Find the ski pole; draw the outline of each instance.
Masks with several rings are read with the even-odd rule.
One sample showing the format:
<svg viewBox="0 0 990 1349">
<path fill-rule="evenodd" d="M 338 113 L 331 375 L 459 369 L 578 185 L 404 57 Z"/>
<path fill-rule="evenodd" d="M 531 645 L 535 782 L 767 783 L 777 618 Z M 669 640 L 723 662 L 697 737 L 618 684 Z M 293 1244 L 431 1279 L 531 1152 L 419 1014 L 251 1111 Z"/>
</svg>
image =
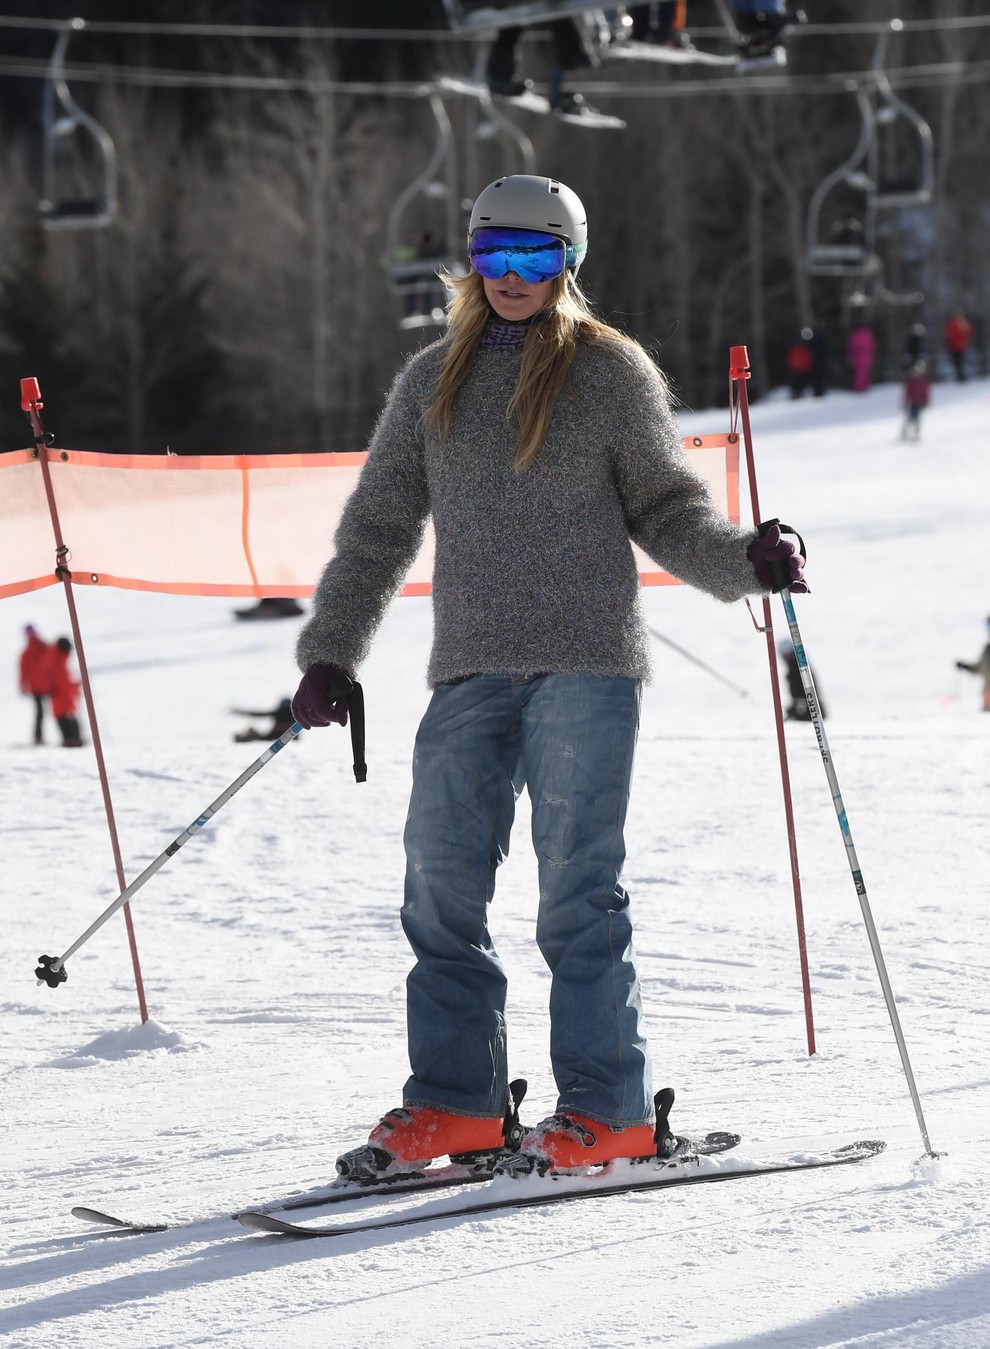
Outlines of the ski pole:
<svg viewBox="0 0 990 1349">
<path fill-rule="evenodd" d="M 749 696 L 748 692 L 725 677 L 717 671 L 650 625 L 649 632 L 659 641 L 667 645 L 693 663 L 703 669 L 713 677 L 745 698 Z"/>
<path fill-rule="evenodd" d="M 796 657 L 802 684 L 825 770 L 837 818 L 888 1012 L 927 1156 L 934 1156 L 924 1115 L 883 954 L 851 832 L 821 715 L 819 703 L 788 586 L 784 583 L 779 591 Z M 787 576 L 786 563 L 781 562 L 773 564 L 778 573 L 778 580 L 785 581 Z M 759 527 L 763 532 L 777 521 L 769 521 Z M 782 532 L 794 532 L 781 525 Z"/>
<path fill-rule="evenodd" d="M 294 723 L 276 740 L 236 779 L 182 832 L 162 852 L 114 901 L 60 957 L 42 955 L 35 971 L 39 986 L 43 981 L 53 988 L 66 981 L 65 962 L 85 943 L 193 836 L 269 761 L 304 729 L 298 721 Z"/>
</svg>

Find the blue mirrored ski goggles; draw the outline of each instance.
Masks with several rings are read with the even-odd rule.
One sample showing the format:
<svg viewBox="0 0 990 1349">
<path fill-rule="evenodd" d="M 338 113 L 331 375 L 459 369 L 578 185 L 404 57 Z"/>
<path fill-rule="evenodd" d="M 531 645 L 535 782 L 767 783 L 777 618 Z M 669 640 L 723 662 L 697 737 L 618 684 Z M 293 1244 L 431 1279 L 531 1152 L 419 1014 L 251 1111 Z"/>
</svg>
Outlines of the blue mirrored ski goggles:
<svg viewBox="0 0 990 1349">
<path fill-rule="evenodd" d="M 492 227 L 476 229 L 469 240 L 469 257 L 472 268 L 482 276 L 492 280 L 500 279 L 510 272 L 514 272 L 525 282 L 538 283 L 556 279 L 567 269 L 577 265 L 585 249 L 566 244 L 563 239 L 548 233 L 511 227 Z"/>
</svg>

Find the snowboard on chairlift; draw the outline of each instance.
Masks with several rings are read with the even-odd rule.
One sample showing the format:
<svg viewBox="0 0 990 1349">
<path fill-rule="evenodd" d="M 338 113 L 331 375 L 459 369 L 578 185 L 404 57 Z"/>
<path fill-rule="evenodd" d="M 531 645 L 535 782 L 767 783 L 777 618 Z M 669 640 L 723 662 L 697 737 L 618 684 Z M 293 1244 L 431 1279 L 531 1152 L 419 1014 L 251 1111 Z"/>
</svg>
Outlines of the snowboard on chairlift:
<svg viewBox="0 0 990 1349">
<path fill-rule="evenodd" d="M 491 99 L 500 104 L 541 115 L 550 115 L 566 123 L 601 129 L 625 129 L 625 121 L 617 117 L 596 112 L 571 113 L 554 110 L 548 99 L 529 90 L 517 96 L 493 94 L 484 82 L 460 77 L 442 76 L 437 81 L 438 88 L 448 92 L 470 96 L 484 100 Z"/>
</svg>

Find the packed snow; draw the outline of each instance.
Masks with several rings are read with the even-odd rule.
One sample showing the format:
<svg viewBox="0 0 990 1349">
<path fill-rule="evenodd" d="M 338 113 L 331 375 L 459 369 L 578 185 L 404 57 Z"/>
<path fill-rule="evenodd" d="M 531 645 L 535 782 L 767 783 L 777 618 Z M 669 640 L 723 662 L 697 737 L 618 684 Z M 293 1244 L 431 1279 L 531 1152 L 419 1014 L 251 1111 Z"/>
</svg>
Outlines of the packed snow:
<svg viewBox="0 0 990 1349">
<path fill-rule="evenodd" d="M 137 894 L 132 908 L 150 1015 L 141 1023 L 123 917 L 119 912 L 68 961 L 68 982 L 54 990 L 35 982 L 37 957 L 62 954 L 112 902 L 118 890 L 93 750 L 30 745 L 31 710 L 12 677 L 26 622 L 51 641 L 70 630 L 61 586 L 0 604 L 0 723 L 3 727 L 2 1125 L 3 1260 L 0 1339 L 5 1345 L 153 1348 L 412 1345 L 715 1349 L 985 1349 L 990 1342 L 990 1232 L 986 1153 L 990 1130 L 990 825 L 990 728 L 977 679 L 954 668 L 982 651 L 989 608 L 990 382 L 936 385 L 919 444 L 901 441 L 897 387 L 796 402 L 772 397 L 752 408 L 762 515 L 781 515 L 805 536 L 811 596 L 794 597 L 804 642 L 829 714 L 825 727 L 936 1158 L 926 1154 L 812 727 L 786 725 L 818 1052 L 810 1057 L 765 641 L 745 604 L 726 606 L 682 587 L 643 591 L 650 624 L 721 677 L 657 640 L 655 681 L 646 692 L 624 880 L 632 895 L 656 1083 L 675 1087 L 674 1128 L 738 1130 L 742 1160 L 869 1138 L 887 1140 L 882 1156 L 853 1166 L 473 1217 L 444 1216 L 458 1196 L 389 1199 L 394 1209 L 430 1206 L 436 1221 L 401 1230 L 304 1243 L 247 1232 L 229 1220 L 233 1210 L 329 1182 L 334 1159 L 400 1099 L 405 1062 L 404 981 L 409 959 L 398 921 L 412 740 L 427 699 L 428 600 L 396 600 L 362 674 L 368 709 L 368 783 L 354 784 L 347 738 L 338 728 L 306 733 L 271 762 Z M 231 616 L 237 602 L 82 588 L 76 591 L 127 876 L 130 881 L 265 748 L 232 742 L 249 721 L 229 709 L 272 707 L 296 686 L 292 649 L 299 620 L 244 624 Z M 536 883 L 523 798 L 490 920 L 510 976 L 510 1072 L 530 1080 L 523 1118 L 535 1122 L 556 1104 L 548 1061 L 547 976 L 535 944 Z M 75 1204 L 183 1226 L 150 1235 L 109 1235 L 70 1216 Z M 724 430 L 726 411 L 682 414 L 684 432 Z M 787 634 L 780 602 L 772 602 L 777 640 Z"/>
</svg>

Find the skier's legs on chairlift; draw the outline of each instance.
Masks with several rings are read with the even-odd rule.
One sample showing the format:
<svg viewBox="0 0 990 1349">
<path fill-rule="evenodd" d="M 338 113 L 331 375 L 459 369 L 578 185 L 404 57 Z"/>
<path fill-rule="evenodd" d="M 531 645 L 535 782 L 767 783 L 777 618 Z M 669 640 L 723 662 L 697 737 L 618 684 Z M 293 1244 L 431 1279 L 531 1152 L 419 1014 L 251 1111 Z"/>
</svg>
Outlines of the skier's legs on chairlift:
<svg viewBox="0 0 990 1349">
<path fill-rule="evenodd" d="M 685 28 L 686 16 L 686 0 L 653 0 L 653 2 L 629 7 L 629 14 L 632 21 L 631 40 L 655 45 L 671 47 L 689 51 L 693 49 L 693 43 Z"/>
<path fill-rule="evenodd" d="M 740 55 L 743 61 L 775 61 L 782 65 L 786 63 L 786 37 L 789 26 L 806 21 L 802 11 L 789 12 L 784 0 L 729 0 L 732 17 L 738 31 Z"/>
</svg>

